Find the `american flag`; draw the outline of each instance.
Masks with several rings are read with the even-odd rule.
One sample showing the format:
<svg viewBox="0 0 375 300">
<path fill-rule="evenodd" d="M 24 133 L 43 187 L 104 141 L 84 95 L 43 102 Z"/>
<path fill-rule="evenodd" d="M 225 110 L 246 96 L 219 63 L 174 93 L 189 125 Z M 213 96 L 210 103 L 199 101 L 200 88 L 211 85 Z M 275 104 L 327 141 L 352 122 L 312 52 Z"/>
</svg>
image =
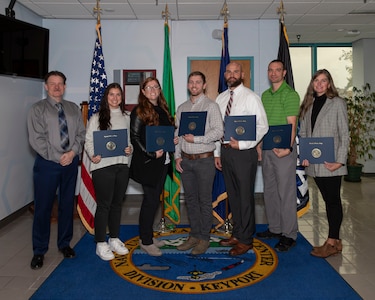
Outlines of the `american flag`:
<svg viewBox="0 0 375 300">
<path fill-rule="evenodd" d="M 88 110 L 88 119 L 99 110 L 100 103 L 105 90 L 107 86 L 107 77 L 105 69 L 104 58 L 101 39 L 101 26 L 99 22 L 96 26 L 96 32 L 97 34 L 91 68 L 90 91 Z M 88 231 L 92 234 L 94 233 L 94 221 L 96 206 L 95 193 L 90 172 L 89 173 L 90 160 L 85 151 L 83 151 L 83 155 L 81 167 L 81 177 L 80 192 L 78 199 L 77 210 L 82 222 Z"/>
</svg>

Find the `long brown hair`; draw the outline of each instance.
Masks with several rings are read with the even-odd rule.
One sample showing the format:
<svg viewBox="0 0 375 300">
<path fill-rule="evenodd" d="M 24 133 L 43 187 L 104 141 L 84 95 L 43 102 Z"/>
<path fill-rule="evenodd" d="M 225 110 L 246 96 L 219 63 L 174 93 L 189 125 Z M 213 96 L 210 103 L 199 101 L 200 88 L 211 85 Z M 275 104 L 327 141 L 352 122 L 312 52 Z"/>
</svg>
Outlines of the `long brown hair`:
<svg viewBox="0 0 375 300">
<path fill-rule="evenodd" d="M 314 81 L 319 75 L 323 74 L 327 78 L 329 82 L 329 86 L 326 93 L 327 98 L 331 99 L 338 96 L 338 93 L 333 81 L 333 79 L 329 71 L 325 69 L 323 69 L 316 71 L 316 72 L 313 76 L 307 88 L 306 95 L 305 93 L 304 99 L 300 107 L 300 110 L 299 117 L 302 118 L 304 117 L 308 110 L 312 105 L 314 101 L 314 89 L 313 85 Z"/>
<path fill-rule="evenodd" d="M 123 114 L 125 114 L 125 108 L 124 95 L 123 91 L 121 87 L 118 83 L 112 83 L 107 86 L 107 87 L 105 91 L 100 104 L 99 113 L 99 129 L 102 130 L 106 130 L 110 129 L 112 125 L 110 121 L 110 109 L 108 103 L 108 96 L 111 89 L 119 89 L 121 93 L 121 99 L 120 108 Z"/>
<path fill-rule="evenodd" d="M 138 99 L 138 106 L 136 112 L 140 119 L 147 125 L 155 125 L 155 126 L 159 125 L 159 116 L 153 107 L 153 104 L 149 100 L 144 94 L 141 90 L 144 90 L 146 86 L 149 82 L 153 81 L 157 82 L 157 83 L 160 88 L 160 84 L 157 78 L 153 77 L 149 77 L 144 80 L 140 88 Z M 161 89 L 159 96 L 157 100 L 157 104 L 165 111 L 172 125 L 174 125 L 174 118 L 170 115 L 166 101 Z"/>
</svg>

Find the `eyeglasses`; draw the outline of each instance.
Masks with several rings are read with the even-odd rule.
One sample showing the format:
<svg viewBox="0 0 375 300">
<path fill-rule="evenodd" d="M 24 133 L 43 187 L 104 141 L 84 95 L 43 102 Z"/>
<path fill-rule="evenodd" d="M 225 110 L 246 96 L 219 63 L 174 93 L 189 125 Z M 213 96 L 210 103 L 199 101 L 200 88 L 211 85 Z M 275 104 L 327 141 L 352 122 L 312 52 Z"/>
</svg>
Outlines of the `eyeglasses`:
<svg viewBox="0 0 375 300">
<path fill-rule="evenodd" d="M 160 86 L 146 86 L 144 89 L 148 91 L 149 91 L 153 90 L 151 89 L 158 90 L 160 89 Z"/>
</svg>

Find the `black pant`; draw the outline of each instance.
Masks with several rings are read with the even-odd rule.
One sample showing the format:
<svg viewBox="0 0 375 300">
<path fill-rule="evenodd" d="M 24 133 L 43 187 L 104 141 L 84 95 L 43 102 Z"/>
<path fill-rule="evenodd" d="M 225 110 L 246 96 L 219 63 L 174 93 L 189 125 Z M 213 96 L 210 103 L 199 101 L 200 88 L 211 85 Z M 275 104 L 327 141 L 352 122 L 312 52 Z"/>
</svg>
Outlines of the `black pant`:
<svg viewBox="0 0 375 300">
<path fill-rule="evenodd" d="M 161 202 L 160 198 L 164 185 L 168 169 L 168 165 L 164 165 L 161 170 L 159 180 L 155 185 L 142 185 L 144 193 L 143 199 L 140 212 L 139 219 L 139 225 L 140 239 L 142 240 L 142 244 L 149 245 L 153 243 L 152 239 L 153 237 L 153 227 L 155 215 L 158 208 Z"/>
<path fill-rule="evenodd" d="M 339 234 L 342 221 L 343 217 L 343 213 L 340 193 L 341 187 L 341 176 L 334 176 L 332 177 L 315 177 L 314 179 L 321 193 L 326 205 L 326 210 L 329 227 L 329 231 L 328 238 L 339 239 Z"/>
<path fill-rule="evenodd" d="M 121 213 L 123 201 L 127 189 L 129 178 L 129 167 L 125 164 L 118 164 L 98 169 L 92 172 L 92 178 L 95 190 L 97 206 L 94 223 L 95 223 L 95 238 L 96 242 L 104 242 L 106 239 L 106 231 L 108 225 L 109 235 L 112 238 L 118 238 L 121 219 Z"/>
<path fill-rule="evenodd" d="M 247 244 L 252 244 L 253 240 L 253 235 L 255 231 L 255 200 L 254 195 L 255 181 L 257 169 L 257 161 L 258 157 L 255 147 L 247 150 L 238 150 L 231 148 L 227 148 L 221 147 L 221 155 L 222 169 L 226 187 L 230 207 L 232 211 L 233 219 L 233 230 L 232 235 L 242 243 Z"/>
</svg>

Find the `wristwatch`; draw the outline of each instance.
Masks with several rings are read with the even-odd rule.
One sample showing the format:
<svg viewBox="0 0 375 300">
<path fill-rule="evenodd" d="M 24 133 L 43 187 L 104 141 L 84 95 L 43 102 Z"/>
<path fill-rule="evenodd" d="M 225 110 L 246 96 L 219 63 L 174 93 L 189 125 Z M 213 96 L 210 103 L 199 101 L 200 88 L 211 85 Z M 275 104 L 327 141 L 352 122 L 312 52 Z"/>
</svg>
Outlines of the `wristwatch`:
<svg viewBox="0 0 375 300">
<path fill-rule="evenodd" d="M 293 147 L 291 147 L 289 148 L 290 152 L 293 152 Z"/>
</svg>

